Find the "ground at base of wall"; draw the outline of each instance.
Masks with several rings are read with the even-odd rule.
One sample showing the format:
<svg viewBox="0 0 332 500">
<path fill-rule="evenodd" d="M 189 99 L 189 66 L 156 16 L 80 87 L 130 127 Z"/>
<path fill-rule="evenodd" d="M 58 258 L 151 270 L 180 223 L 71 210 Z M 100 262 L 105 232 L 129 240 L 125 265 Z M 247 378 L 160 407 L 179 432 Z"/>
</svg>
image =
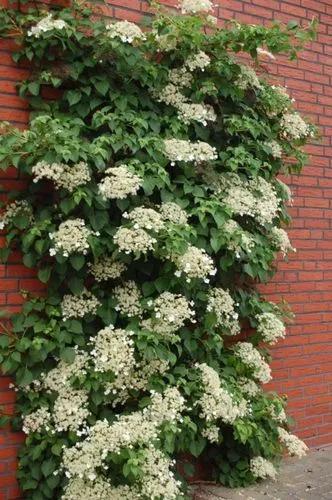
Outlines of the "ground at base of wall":
<svg viewBox="0 0 332 500">
<path fill-rule="evenodd" d="M 195 500 L 219 500 L 223 499 L 232 500 L 280 500 L 289 499 L 300 500 L 304 499 L 327 500 L 332 500 L 332 446 L 313 450 L 302 460 L 296 459 L 286 459 L 281 468 L 277 481 L 265 481 L 257 485 L 246 488 L 230 489 L 209 484 L 203 484 L 196 487 L 192 497 Z"/>
</svg>

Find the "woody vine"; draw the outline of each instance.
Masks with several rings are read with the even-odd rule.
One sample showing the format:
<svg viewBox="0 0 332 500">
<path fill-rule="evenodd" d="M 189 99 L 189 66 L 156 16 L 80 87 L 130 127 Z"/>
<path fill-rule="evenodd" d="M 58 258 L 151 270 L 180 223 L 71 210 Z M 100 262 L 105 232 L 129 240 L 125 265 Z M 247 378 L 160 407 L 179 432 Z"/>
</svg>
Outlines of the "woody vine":
<svg viewBox="0 0 332 500">
<path fill-rule="evenodd" d="M 1 124 L 0 159 L 2 169 L 13 164 L 28 181 L 25 192 L 10 193 L 1 215 L 1 225 L 5 230 L 7 247 L 0 251 L 4 262 L 13 250 L 21 250 L 25 266 L 38 269 L 38 279 L 47 285 L 44 296 L 29 296 L 21 313 L 13 315 L 11 329 L 0 337 L 2 371 L 13 376 L 18 399 L 12 425 L 27 435 L 20 453 L 18 477 L 26 499 L 174 499 L 190 497 L 186 484 L 196 462 L 208 464 L 209 478 L 230 486 L 247 485 L 261 478 L 275 477 L 283 451 L 302 457 L 307 446 L 290 432 L 284 398 L 264 390 L 263 385 L 271 380 L 268 346 L 285 337 L 288 308 L 264 300 L 254 287 L 273 276 L 278 251 L 285 255 L 293 250 L 284 227 L 290 222 L 286 206 L 292 197 L 289 188 L 277 178 L 279 173 L 299 172 L 307 159 L 302 147 L 314 136 L 316 130 L 295 111 L 289 93 L 265 73 L 263 63 L 283 52 L 291 58 L 313 35 L 313 26 L 303 31 L 296 23 L 253 26 L 233 22 L 219 29 L 209 0 L 183 0 L 178 10 L 170 11 L 154 5 L 155 13 L 143 28 L 130 22 L 106 20 L 82 3 L 73 2 L 67 8 L 1 10 L 2 37 L 14 37 L 19 45 L 14 57 L 18 65 L 28 60 L 32 69 L 30 78 L 20 84 L 19 94 L 29 100 L 32 111 L 28 130 L 21 131 L 6 123 Z M 238 56 L 249 55 L 246 65 Z"/>
</svg>

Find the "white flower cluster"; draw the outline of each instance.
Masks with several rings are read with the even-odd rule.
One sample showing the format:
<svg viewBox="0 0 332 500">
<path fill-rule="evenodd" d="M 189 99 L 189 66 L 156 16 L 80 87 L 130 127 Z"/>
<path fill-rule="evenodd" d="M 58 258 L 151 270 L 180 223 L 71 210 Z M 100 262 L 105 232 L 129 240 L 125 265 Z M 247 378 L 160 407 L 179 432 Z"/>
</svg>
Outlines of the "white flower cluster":
<svg viewBox="0 0 332 500">
<path fill-rule="evenodd" d="M 46 389 L 48 393 L 54 392 L 57 394 L 52 411 L 47 414 L 46 410 L 42 408 L 31 415 L 24 425 L 27 432 L 37 432 L 46 426 L 51 428 L 53 432 L 73 431 L 78 434 L 83 433 L 86 420 L 89 414 L 88 406 L 88 394 L 83 390 L 77 390 L 72 387 L 70 381 L 72 377 L 82 375 L 85 371 L 89 356 L 85 353 L 76 353 L 75 359 L 71 364 L 61 360 L 56 367 L 49 371 L 46 375 L 42 374 L 41 381 L 35 381 L 33 384 L 36 390 Z"/>
<path fill-rule="evenodd" d="M 303 139 L 307 137 L 312 137 L 312 133 L 310 125 L 307 124 L 298 113 L 285 113 L 282 117 L 280 121 L 281 136 L 286 139 L 291 140 L 298 140 Z"/>
<path fill-rule="evenodd" d="M 212 10 L 213 6 L 213 3 L 209 0 L 182 0 L 179 7 L 180 7 L 183 14 L 195 14 L 200 12 L 204 12 Z"/>
<path fill-rule="evenodd" d="M 144 479 L 141 483 L 140 497 L 151 499 L 176 500 L 183 497 L 180 490 L 181 482 L 176 480 L 172 469 L 176 463 L 167 457 L 162 452 L 151 445 L 147 448 L 143 463 L 140 464 Z"/>
<path fill-rule="evenodd" d="M 113 325 L 111 325 L 99 331 L 95 337 L 90 338 L 93 349 L 91 353 L 94 363 L 96 372 L 103 372 L 112 371 L 116 376 L 120 374 L 125 377 L 127 376 L 136 364 L 134 353 L 134 342 L 132 339 L 133 332 L 120 329 L 114 329 Z"/>
<path fill-rule="evenodd" d="M 136 500 L 138 492 L 135 492 L 132 488 L 127 485 L 122 485 L 114 487 L 100 476 L 91 481 L 90 479 L 76 477 L 71 480 L 65 488 L 64 493 L 61 498 L 64 500 L 110 500 L 108 499 L 117 500 Z"/>
<path fill-rule="evenodd" d="M 60 163 L 54 163 L 50 164 L 44 161 L 39 161 L 36 165 L 32 167 L 32 172 L 34 176 L 33 182 L 35 183 L 44 178 L 53 181 L 57 189 L 64 188 L 70 192 L 74 191 L 76 187 L 88 183 L 91 179 L 90 172 L 88 166 L 84 161 L 73 165 L 68 165 Z"/>
<path fill-rule="evenodd" d="M 123 215 L 124 218 L 130 220 L 134 225 L 134 229 L 141 229 L 152 230 L 158 232 L 165 227 L 164 221 L 162 215 L 155 210 L 151 208 L 146 208 L 141 206 L 133 209 L 130 213 L 124 212 Z"/>
<path fill-rule="evenodd" d="M 113 486 L 102 478 L 100 476 L 93 479 L 76 477 L 72 478 L 66 488 L 62 500 L 69 500 L 93 499 L 104 500 L 138 500 L 142 498 L 172 500 L 183 498 L 180 489 L 181 483 L 176 480 L 172 470 L 174 463 L 159 450 L 152 445 L 144 448 L 144 458 L 140 460 L 139 466 L 142 472 L 142 476 L 131 486 L 125 485 Z M 92 472 L 91 477 L 95 475 Z"/>
<path fill-rule="evenodd" d="M 308 449 L 307 445 L 300 439 L 296 436 L 290 433 L 282 427 L 278 427 L 278 433 L 280 442 L 287 448 L 288 452 L 291 456 L 296 456 L 300 458 L 304 457 L 307 453 Z"/>
<path fill-rule="evenodd" d="M 203 437 L 204 437 L 211 443 L 219 443 L 220 438 L 219 437 L 219 430 L 218 426 L 214 425 L 215 424 L 211 424 L 202 429 L 201 433 Z"/>
<path fill-rule="evenodd" d="M 213 108 L 211 105 L 202 103 L 185 103 L 187 102 L 181 104 L 178 108 L 179 118 L 186 124 L 190 123 L 191 121 L 195 121 L 202 124 L 206 126 L 208 122 L 216 121 L 217 117 Z"/>
<path fill-rule="evenodd" d="M 164 142 L 165 153 L 167 157 L 173 165 L 178 161 L 199 163 L 217 159 L 217 153 L 216 149 L 209 144 L 205 142 L 199 141 L 195 142 L 191 142 L 186 140 L 174 139 L 165 139 Z"/>
<path fill-rule="evenodd" d="M 241 65 L 240 68 L 240 73 L 238 77 L 234 82 L 236 86 L 243 90 L 246 90 L 251 87 L 253 88 L 260 89 L 261 87 L 261 83 L 256 73 L 253 68 L 249 67 L 250 66 Z"/>
<path fill-rule="evenodd" d="M 143 410 L 119 416 L 117 420 L 110 424 L 107 420 L 98 421 L 90 428 L 88 438 L 72 447 L 63 449 L 63 465 L 67 478 L 86 478 L 92 481 L 97 477 L 97 468 L 103 467 L 103 463 L 109 452 L 118 453 L 123 447 L 127 448 L 136 445 L 142 446 L 158 438 L 158 429 L 164 422 L 175 423 L 181 418 L 181 413 L 184 408 L 184 399 L 176 388 L 167 388 L 163 394 L 153 393 L 151 397 L 151 404 Z"/>
<path fill-rule="evenodd" d="M 210 65 L 211 61 L 210 57 L 204 52 L 203 51 L 199 51 L 198 53 L 192 55 L 186 60 L 185 64 L 186 66 L 189 70 L 191 72 L 195 71 L 197 69 L 203 71 L 206 67 Z"/>
<path fill-rule="evenodd" d="M 120 312 L 123 315 L 130 317 L 141 316 L 142 312 L 141 301 L 142 295 L 137 285 L 134 281 L 128 281 L 116 287 L 115 287 L 113 291 L 113 295 L 117 302 L 117 305 L 115 306 L 115 310 Z"/>
<path fill-rule="evenodd" d="M 175 262 L 177 269 L 175 273 L 176 276 L 180 278 L 183 273 L 186 277 L 186 281 L 190 282 L 192 278 L 200 278 L 204 280 L 204 282 L 209 283 L 209 277 L 216 274 L 217 270 L 214 266 L 214 262 L 209 256 L 204 249 L 201 249 L 194 246 L 189 246 L 184 254 L 179 256 L 175 258 Z"/>
<path fill-rule="evenodd" d="M 233 210 L 234 214 L 250 216 L 254 218 L 261 224 L 270 224 L 277 215 L 279 211 L 279 201 L 274 186 L 261 177 L 253 178 L 255 179 L 244 180 L 235 174 L 224 174 L 217 177 L 217 183 L 214 187 L 219 193 L 224 204 Z"/>
<path fill-rule="evenodd" d="M 210 292 L 208 297 L 207 308 L 207 312 L 213 312 L 216 316 L 217 321 L 217 325 L 227 330 L 224 333 L 231 335 L 237 335 L 240 331 L 240 325 L 238 319 L 238 314 L 235 310 L 235 303 L 228 290 L 224 290 L 221 288 L 213 288 Z"/>
<path fill-rule="evenodd" d="M 191 307 L 193 306 L 193 302 L 189 302 L 185 297 L 179 294 L 175 294 L 168 292 L 163 292 L 158 298 L 148 303 L 149 306 L 152 306 L 154 313 L 154 317 L 141 322 L 142 327 L 162 335 L 170 335 L 175 332 L 184 325 L 187 320 L 195 322 L 194 318 L 195 314 L 194 310 Z"/>
<path fill-rule="evenodd" d="M 124 20 L 125 21 L 120 21 L 110 24 L 106 25 L 107 34 L 109 38 L 120 38 L 121 41 L 125 43 L 131 43 L 137 40 L 145 40 L 146 38 L 139 26 L 134 23 Z"/>
<path fill-rule="evenodd" d="M 241 377 L 237 379 L 237 386 L 241 392 L 245 395 L 250 398 L 254 397 L 261 392 L 261 387 L 253 380 L 245 377 Z"/>
<path fill-rule="evenodd" d="M 31 27 L 27 32 L 27 36 L 32 36 L 36 38 L 40 38 L 41 34 L 49 31 L 56 30 L 62 30 L 68 26 L 66 22 L 60 19 L 56 20 L 53 17 L 52 13 L 49 13 L 48 15 L 39 21 L 36 25 Z"/>
<path fill-rule="evenodd" d="M 270 344 L 274 344 L 280 339 L 284 338 L 286 334 L 286 329 L 284 323 L 273 313 L 266 312 L 260 314 L 256 316 L 257 323 L 257 333 L 261 336 L 264 341 Z"/>
<path fill-rule="evenodd" d="M 79 295 L 74 295 L 68 294 L 64 295 L 61 305 L 62 315 L 64 322 L 70 318 L 81 318 L 89 314 L 96 314 L 97 310 L 101 305 L 100 301 L 88 290 L 84 289 Z"/>
<path fill-rule="evenodd" d="M 61 391 L 55 401 L 52 413 L 56 431 L 58 432 L 69 431 L 80 433 L 79 429 L 85 424 L 86 420 L 90 413 L 87 407 L 88 403 L 88 393 L 84 390 L 76 390 L 69 387 Z"/>
<path fill-rule="evenodd" d="M 283 407 L 277 407 L 273 403 L 269 410 L 269 415 L 272 419 L 273 420 L 281 424 L 287 422 L 287 416 L 285 411 Z"/>
<path fill-rule="evenodd" d="M 163 202 L 160 207 L 160 213 L 164 221 L 168 221 L 175 224 L 184 225 L 188 224 L 188 215 L 186 211 L 180 207 L 177 203 L 171 202 Z"/>
<path fill-rule="evenodd" d="M 270 235 L 269 235 L 273 243 L 283 254 L 285 256 L 291 251 L 295 251 L 295 250 L 292 246 L 287 233 L 284 229 L 276 227 L 273 227 L 271 230 Z"/>
<path fill-rule="evenodd" d="M 220 419 L 227 424 L 232 424 L 238 418 L 246 416 L 248 412 L 247 402 L 243 399 L 237 402 L 227 390 L 222 387 L 219 375 L 215 370 L 206 364 L 204 363 L 196 365 L 201 372 L 203 391 L 202 395 L 197 402 L 201 409 L 200 417 L 205 419 L 208 422 L 213 422 Z"/>
<path fill-rule="evenodd" d="M 44 427 L 48 431 L 51 419 L 51 413 L 46 407 L 42 407 L 31 413 L 24 416 L 22 429 L 25 434 L 28 434 L 41 431 Z"/>
<path fill-rule="evenodd" d="M 31 223 L 33 219 L 33 215 L 32 210 L 30 206 L 27 201 L 23 200 L 19 200 L 11 203 L 7 205 L 4 212 L 0 216 L 0 230 L 3 230 L 12 220 L 16 216 L 22 215 L 28 218 Z"/>
<path fill-rule="evenodd" d="M 276 159 L 280 159 L 282 156 L 283 152 L 282 148 L 278 142 L 274 140 L 270 140 L 272 141 L 266 142 L 265 141 L 264 146 L 270 149 L 272 157 Z"/>
<path fill-rule="evenodd" d="M 131 172 L 126 165 L 120 165 L 120 166 L 108 168 L 105 172 L 107 176 L 98 184 L 99 191 L 103 199 L 123 199 L 130 195 L 136 195 L 142 184 L 142 178 Z"/>
<path fill-rule="evenodd" d="M 271 380 L 271 370 L 269 366 L 265 361 L 260 353 L 251 343 L 247 342 L 240 342 L 235 345 L 234 352 L 236 357 L 240 359 L 243 364 L 247 366 L 253 370 L 253 376 L 259 381 L 264 384 Z"/>
<path fill-rule="evenodd" d="M 126 254 L 135 253 L 141 253 L 146 254 L 149 250 L 153 250 L 155 245 L 157 242 L 156 238 L 152 237 L 148 232 L 143 229 L 138 228 L 136 229 L 134 228 L 120 227 L 116 232 L 114 236 L 114 241 L 118 246 L 120 250 Z"/>
<path fill-rule="evenodd" d="M 260 456 L 256 456 L 250 460 L 250 470 L 254 477 L 262 479 L 270 478 L 274 480 L 277 476 L 277 472 L 274 466 L 271 462 L 264 458 Z"/>
<path fill-rule="evenodd" d="M 224 224 L 223 229 L 225 232 L 228 240 L 227 243 L 227 248 L 235 253 L 235 255 L 238 259 L 241 258 L 241 252 L 248 254 L 250 254 L 255 246 L 255 243 L 250 233 L 244 231 L 240 225 L 234 220 L 230 219 Z"/>
<path fill-rule="evenodd" d="M 283 198 L 288 201 L 291 202 L 293 197 L 292 192 L 288 185 L 287 185 L 281 181 L 282 180 L 277 179 L 277 184 L 282 193 Z"/>
<path fill-rule="evenodd" d="M 265 56 L 270 59 L 273 60 L 275 60 L 276 59 L 274 55 L 271 52 L 264 49 L 260 47 L 258 47 L 257 50 L 257 54 L 260 56 Z"/>
<path fill-rule="evenodd" d="M 125 271 L 127 267 L 123 262 L 115 260 L 111 257 L 105 256 L 107 257 L 102 257 L 93 263 L 89 263 L 89 271 L 94 277 L 97 282 L 106 281 L 106 280 L 119 278 L 124 271 Z"/>
<path fill-rule="evenodd" d="M 36 385 L 40 388 L 43 387 L 47 389 L 47 392 L 57 392 L 59 393 L 65 390 L 70 384 L 70 380 L 83 374 L 85 374 L 87 365 L 89 358 L 86 352 L 77 352 L 74 360 L 72 363 L 68 363 L 62 360 L 58 363 L 56 367 L 52 369 L 47 373 L 42 375 L 42 382 Z"/>
<path fill-rule="evenodd" d="M 177 109 L 180 120 L 187 124 L 192 121 L 196 121 L 206 126 L 208 121 L 216 121 L 216 115 L 212 106 L 204 103 L 195 103 L 186 97 L 182 91 L 190 85 L 193 79 L 192 75 L 188 71 L 193 71 L 199 68 L 203 71 L 210 63 L 210 59 L 208 55 L 201 51 L 188 59 L 185 63 L 183 67 L 170 70 L 169 75 L 169 82 L 156 97 L 158 101 L 174 107 Z"/>
<path fill-rule="evenodd" d="M 115 406 L 119 403 L 124 404 L 130 396 L 129 391 L 147 391 L 150 379 L 154 375 L 162 375 L 169 369 L 169 362 L 155 358 L 155 359 L 136 361 L 136 364 L 132 364 L 129 371 L 125 365 L 123 372 L 118 372 L 116 378 L 113 382 L 106 384 L 105 395 L 112 394 L 112 406 Z M 121 352 L 119 353 L 120 361 L 122 358 Z"/>
<path fill-rule="evenodd" d="M 70 219 L 61 223 L 57 231 L 49 234 L 49 238 L 53 241 L 53 247 L 48 251 L 52 257 L 58 253 L 62 253 L 63 256 L 68 257 L 69 255 L 77 252 L 86 255 L 89 249 L 89 243 L 88 238 L 94 234 L 98 236 L 100 233 L 95 233 L 88 228 L 87 228 L 83 219 L 78 218 L 76 219 Z"/>
</svg>

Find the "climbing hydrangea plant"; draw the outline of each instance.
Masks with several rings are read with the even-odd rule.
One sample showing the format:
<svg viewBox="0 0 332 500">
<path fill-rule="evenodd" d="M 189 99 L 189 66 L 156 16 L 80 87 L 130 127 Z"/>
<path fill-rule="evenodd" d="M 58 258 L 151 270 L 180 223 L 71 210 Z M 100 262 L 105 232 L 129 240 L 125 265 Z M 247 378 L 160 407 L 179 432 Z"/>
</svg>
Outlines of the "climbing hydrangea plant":
<svg viewBox="0 0 332 500">
<path fill-rule="evenodd" d="M 28 130 L 21 131 L 4 122 L 1 127 L 0 161 L 3 168 L 13 164 L 29 181 L 24 192 L 11 194 L 1 213 L 1 228 L 5 228 L 7 245 L 0 253 L 4 261 L 12 250 L 21 250 L 25 266 L 38 269 L 38 278 L 46 284 L 43 296 L 29 296 L 21 312 L 12 318 L 12 329 L 0 337 L 2 371 L 14 376 L 18 410 L 11 423 L 27 435 L 20 453 L 18 477 L 26 499 L 170 499 L 190 498 L 186 484 L 196 462 L 207 465 L 206 476 L 229 486 L 245 485 L 266 477 L 275 477 L 277 464 L 286 448 L 293 455 L 303 455 L 307 446 L 289 432 L 284 399 L 261 388 L 271 379 L 267 346 L 284 337 L 287 308 L 265 301 L 255 289 L 255 283 L 267 281 L 273 274 L 276 255 L 293 250 L 284 228 L 289 222 L 286 206 L 292 196 L 277 174 L 299 171 L 307 158 L 301 148 L 316 132 L 295 110 L 286 89 L 268 80 L 260 60 L 285 52 L 291 59 L 312 34 L 312 27 L 302 31 L 297 25 L 249 26 L 235 22 L 218 29 L 209 0 L 183 0 L 177 12 L 158 8 L 144 28 L 127 21 L 110 22 L 78 3 L 52 10 L 1 11 L 2 35 L 16 38 L 20 47 L 14 57 L 18 65 L 28 60 L 33 70 L 29 79 L 20 84 L 20 95 L 29 100 L 32 112 Z M 245 64 L 238 53 L 250 55 Z"/>
</svg>

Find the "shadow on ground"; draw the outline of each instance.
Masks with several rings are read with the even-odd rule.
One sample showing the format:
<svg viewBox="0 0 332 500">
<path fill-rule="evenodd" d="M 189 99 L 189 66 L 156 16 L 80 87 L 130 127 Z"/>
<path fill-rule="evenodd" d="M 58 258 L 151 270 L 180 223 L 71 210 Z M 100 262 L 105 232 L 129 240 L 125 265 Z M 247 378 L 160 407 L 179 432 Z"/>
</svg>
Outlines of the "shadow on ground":
<svg viewBox="0 0 332 500">
<path fill-rule="evenodd" d="M 266 500 L 270 499 L 277 500 L 291 499 L 300 500 L 304 499 L 327 500 L 332 500 L 332 446 L 329 447 L 313 450 L 302 460 L 296 459 L 286 459 L 281 468 L 277 481 L 265 481 L 257 485 L 246 488 L 231 489 L 209 484 L 194 486 L 192 500 L 218 500 L 222 499 L 233 500 Z"/>
</svg>

